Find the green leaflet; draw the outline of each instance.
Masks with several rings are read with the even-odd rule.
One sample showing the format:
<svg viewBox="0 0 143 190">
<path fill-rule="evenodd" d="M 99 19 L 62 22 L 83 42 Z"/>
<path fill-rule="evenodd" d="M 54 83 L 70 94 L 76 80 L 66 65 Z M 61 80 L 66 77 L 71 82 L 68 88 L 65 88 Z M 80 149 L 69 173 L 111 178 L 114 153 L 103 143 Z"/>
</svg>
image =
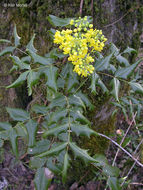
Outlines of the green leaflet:
<svg viewBox="0 0 143 190">
<path fill-rule="evenodd" d="M 22 39 L 18 36 L 16 26 L 15 24 L 14 31 L 14 40 L 15 46 L 16 48 L 19 44 L 20 46 L 20 39 Z"/>
<path fill-rule="evenodd" d="M 119 103 L 119 98 L 118 98 L 120 86 L 120 81 L 116 78 L 114 77 L 111 82 L 111 83 L 113 87 L 113 91 L 112 89 L 111 93 Z"/>
<path fill-rule="evenodd" d="M 14 88 L 20 86 L 22 83 L 23 85 L 23 83 L 27 78 L 28 73 L 29 75 L 29 71 L 27 71 L 21 74 L 20 75 L 12 84 L 6 87 L 7 88 Z"/>
<path fill-rule="evenodd" d="M 78 84 L 79 84 L 78 80 L 77 79 L 77 74 L 75 73 L 71 74 L 73 75 L 69 75 L 67 85 L 67 91 L 70 92 L 71 92 L 72 89 Z"/>
<path fill-rule="evenodd" d="M 91 77 L 91 84 L 89 88 L 90 90 L 91 88 L 91 92 L 94 94 L 96 94 L 96 85 L 99 78 L 99 75 L 94 71 Z"/>
<path fill-rule="evenodd" d="M 62 182 L 65 183 L 66 182 L 67 172 L 69 164 L 69 157 L 68 152 L 66 152 L 64 158 L 63 168 L 62 173 Z"/>
<path fill-rule="evenodd" d="M 55 92 L 57 92 L 57 74 L 58 68 L 54 66 L 51 65 L 51 66 L 45 69 L 44 72 L 47 79 L 46 85 Z"/>
<path fill-rule="evenodd" d="M 43 105 L 34 104 L 31 109 L 33 111 L 38 114 L 47 114 L 48 112 L 48 107 Z"/>
<path fill-rule="evenodd" d="M 60 94 L 61 95 L 56 96 L 51 102 L 49 105 L 50 110 L 51 109 L 55 107 L 63 107 L 67 104 L 66 99 L 66 97 L 65 96 Z"/>
<path fill-rule="evenodd" d="M 28 148 L 28 154 L 37 155 L 37 154 L 41 154 L 41 153 L 49 150 L 50 146 L 50 141 L 45 139 L 37 142 L 36 142 L 35 146 L 31 148 L 32 147 Z"/>
<path fill-rule="evenodd" d="M 108 68 L 110 61 L 111 58 L 113 54 L 112 52 L 109 56 L 105 56 L 107 57 L 100 59 L 102 60 L 97 60 L 97 62 L 95 62 L 95 70 L 98 71 L 102 71 Z"/>
<path fill-rule="evenodd" d="M 116 71 L 115 76 L 115 77 L 124 78 L 122 79 L 127 79 L 133 72 L 139 64 L 141 61 L 141 59 L 139 60 L 135 63 L 129 66 L 124 68 L 120 68 Z"/>
<path fill-rule="evenodd" d="M 143 87 L 141 86 L 142 85 L 136 82 L 129 82 L 129 84 L 132 88 L 134 92 L 135 91 L 137 93 L 143 94 Z"/>
<path fill-rule="evenodd" d="M 121 56 L 121 54 L 120 54 L 116 56 L 116 59 L 122 64 L 123 62 L 124 66 L 130 66 L 130 65 L 128 61 L 125 57 Z"/>
<path fill-rule="evenodd" d="M 119 54 L 120 49 L 119 49 L 114 45 L 116 44 L 111 43 L 110 49 L 112 53 L 116 56 Z"/>
<path fill-rule="evenodd" d="M 30 65 L 23 62 L 18 58 L 20 57 L 14 56 L 10 56 L 10 57 L 12 60 L 13 61 L 14 65 L 18 66 L 20 70 L 28 69 L 29 70 L 30 69 Z"/>
<path fill-rule="evenodd" d="M 137 53 L 137 51 L 135 49 L 128 47 L 121 53 L 123 54 L 127 53 L 131 55 L 131 53 Z"/>
<path fill-rule="evenodd" d="M 38 123 L 35 121 L 31 119 L 26 123 L 26 125 L 25 126 L 27 130 L 28 134 L 28 145 L 29 147 L 33 147 L 35 145 L 36 141 L 36 137 L 37 127 Z"/>
<path fill-rule="evenodd" d="M 45 168 L 39 168 L 36 173 L 34 180 L 35 185 L 36 189 L 37 190 L 47 190 L 51 183 L 51 179 L 47 179 L 45 175 Z"/>
<path fill-rule="evenodd" d="M 26 49 L 30 50 L 32 52 L 36 53 L 37 51 L 34 46 L 33 43 L 34 43 L 35 35 L 35 33 L 28 44 L 27 43 Z"/>
<path fill-rule="evenodd" d="M 69 126 L 68 122 L 67 124 L 57 126 L 57 127 L 52 128 L 45 132 L 44 132 L 43 136 L 44 138 L 49 135 L 53 135 L 56 136 L 60 133 L 66 131 L 67 131 L 67 130 Z"/>
<path fill-rule="evenodd" d="M 50 113 L 46 118 L 47 122 L 48 120 L 48 125 L 51 125 L 53 123 L 57 123 L 60 119 L 60 121 L 64 118 L 66 117 L 67 113 L 67 109 L 63 108 L 60 108 L 54 112 Z"/>
<path fill-rule="evenodd" d="M 7 47 L 3 50 L 0 52 L 0 56 L 2 56 L 8 53 L 12 53 L 14 51 L 15 47 L 11 46 L 10 46 L 8 47 Z"/>
<path fill-rule="evenodd" d="M 27 49 L 27 51 L 29 54 L 33 59 L 34 63 L 38 63 L 45 66 L 49 66 L 53 63 L 55 62 L 55 60 L 51 58 L 47 58 L 39 55 L 35 53 L 35 52 L 30 49 Z M 45 69 L 47 67 L 43 68 Z"/>
<path fill-rule="evenodd" d="M 71 125 L 70 126 L 72 131 L 78 136 L 80 135 L 84 135 L 90 137 L 91 134 L 96 134 L 96 132 L 88 127 L 87 125 L 83 125 L 76 123 L 71 123 Z"/>
<path fill-rule="evenodd" d="M 18 136 L 16 131 L 13 127 L 10 131 L 9 129 L 9 139 L 11 143 L 13 152 L 16 156 L 17 158 L 18 156 L 18 152 L 17 139 Z"/>
<path fill-rule="evenodd" d="M 22 121 L 22 122 L 30 119 L 30 117 L 29 113 L 21 109 L 15 108 L 9 108 L 7 107 L 6 109 L 8 113 L 9 113 L 11 118 L 16 121 Z"/>
<path fill-rule="evenodd" d="M 94 108 L 94 105 L 91 103 L 86 94 L 83 94 L 80 90 L 79 92 L 75 94 L 75 95 L 79 96 L 87 107 L 91 110 L 95 109 Z"/>
<path fill-rule="evenodd" d="M 59 145 L 55 147 L 51 148 L 51 149 L 36 156 L 37 157 L 41 157 L 39 158 L 46 156 L 56 155 L 57 154 L 61 151 L 66 148 L 67 144 L 67 141 L 66 143 L 62 143 Z"/>
<path fill-rule="evenodd" d="M 119 168 L 106 164 L 103 168 L 103 173 L 107 175 L 107 176 L 114 177 L 119 177 L 120 170 L 119 169 Z"/>
<path fill-rule="evenodd" d="M 71 18 L 63 18 L 65 19 L 57 17 L 53 15 L 50 15 L 46 18 L 48 18 L 48 20 L 50 23 L 51 24 L 54 26 L 60 26 L 61 27 L 69 25 Z"/>
<path fill-rule="evenodd" d="M 73 117 L 74 121 L 80 121 L 81 123 L 90 125 L 91 124 L 89 120 L 81 113 L 81 111 L 76 108 L 72 108 L 71 110 L 70 108 L 70 116 Z"/>
<path fill-rule="evenodd" d="M 12 125 L 10 123 L 6 122 L 0 122 L 0 131 L 7 130 L 8 130 L 12 129 Z"/>
<path fill-rule="evenodd" d="M 84 108 L 85 111 L 86 109 L 85 105 L 79 96 L 75 95 L 72 95 L 68 97 L 69 104 L 76 106 L 78 106 Z"/>
<path fill-rule="evenodd" d="M 109 186 L 111 190 L 121 190 L 121 187 L 120 187 L 118 179 L 115 177 L 109 177 L 108 181 L 107 182 L 107 183 Z"/>
<path fill-rule="evenodd" d="M 82 149 L 75 145 L 75 143 L 71 143 L 70 141 L 69 145 L 73 152 L 76 158 L 77 157 L 78 157 L 84 160 L 85 163 L 92 162 L 96 162 L 96 160 L 88 155 L 87 150 Z"/>
<path fill-rule="evenodd" d="M 29 96 L 33 95 L 32 94 L 32 86 L 33 86 L 38 83 L 38 82 L 40 78 L 40 74 L 39 73 L 32 70 L 29 70 L 29 72 L 27 78 L 28 93 Z"/>
</svg>

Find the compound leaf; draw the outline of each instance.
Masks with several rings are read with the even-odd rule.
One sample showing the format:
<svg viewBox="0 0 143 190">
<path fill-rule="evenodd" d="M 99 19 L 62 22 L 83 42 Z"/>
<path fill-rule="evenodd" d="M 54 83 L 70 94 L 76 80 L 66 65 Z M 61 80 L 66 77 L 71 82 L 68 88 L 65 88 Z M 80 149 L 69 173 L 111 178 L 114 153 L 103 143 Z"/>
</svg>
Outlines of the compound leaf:
<svg viewBox="0 0 143 190">
<path fill-rule="evenodd" d="M 22 122 L 30 119 L 30 117 L 29 113 L 24 110 L 16 108 L 11 108 L 7 107 L 6 109 L 8 113 L 9 113 L 11 118 L 16 121 L 22 121 Z"/>
</svg>

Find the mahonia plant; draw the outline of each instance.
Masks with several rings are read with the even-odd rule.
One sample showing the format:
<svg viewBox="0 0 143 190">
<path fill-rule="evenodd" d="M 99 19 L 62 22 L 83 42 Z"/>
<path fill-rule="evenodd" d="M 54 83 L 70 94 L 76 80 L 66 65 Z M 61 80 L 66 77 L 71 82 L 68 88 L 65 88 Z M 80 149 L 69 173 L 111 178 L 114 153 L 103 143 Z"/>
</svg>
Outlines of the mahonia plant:
<svg viewBox="0 0 143 190">
<path fill-rule="evenodd" d="M 126 97 L 129 100 L 135 99 L 135 94 L 139 93 L 143 94 L 143 90 L 140 79 L 134 72 L 141 60 L 131 64 L 122 54 L 130 54 L 136 51 L 129 47 L 122 52 L 112 43 L 109 48 L 109 55 L 103 57 L 101 52 L 107 39 L 102 35 L 102 31 L 94 29 L 91 23 L 91 17 L 86 17 L 77 19 L 62 19 L 50 14 L 49 22 L 56 27 L 67 27 L 69 28 L 61 31 L 50 30 L 50 33 L 54 39 L 54 43 L 58 44 L 63 53 L 60 52 L 57 48 L 53 48 L 50 52 L 43 56 L 38 55 L 34 45 L 35 34 L 26 47 L 25 51 L 20 51 L 20 56 L 18 57 L 20 42 L 20 38 L 17 33 L 16 26 L 14 28 L 14 42 L 3 39 L 0 42 L 11 44 L 0 53 L 0 57 L 10 52 L 10 57 L 13 63 L 13 67 L 11 68 L 11 72 L 15 71 L 20 71 L 17 79 L 6 88 L 13 88 L 18 87 L 27 81 L 27 87 L 29 96 L 33 94 L 33 87 L 35 87 L 37 92 L 42 89 L 43 95 L 41 99 L 41 104 L 37 104 L 36 99 L 31 103 L 31 109 L 28 111 L 16 108 L 6 108 L 11 118 L 15 121 L 14 123 L 6 122 L 0 122 L 0 147 L 2 147 L 6 139 L 11 142 L 13 152 L 18 160 L 20 157 L 20 153 L 17 146 L 19 137 L 24 139 L 27 149 L 22 153 L 30 155 L 30 164 L 31 168 L 37 169 L 34 181 L 36 190 L 47 190 L 51 180 L 45 177 L 45 172 L 49 177 L 50 170 L 56 175 L 62 175 L 62 180 L 64 184 L 68 175 L 68 170 L 72 161 L 73 157 L 78 157 L 83 160 L 87 165 L 91 164 L 97 168 L 102 169 L 102 174 L 107 181 L 107 185 L 112 189 L 120 189 L 119 169 L 109 165 L 107 159 L 103 156 L 96 155 L 92 156 L 88 154 L 87 150 L 81 149 L 75 140 L 82 135 L 89 137 L 92 135 L 104 136 L 94 130 L 91 122 L 88 117 L 87 111 L 95 108 L 88 95 L 81 90 L 82 85 L 89 79 L 89 86 L 88 90 L 94 95 L 98 94 L 100 88 L 102 93 L 111 96 L 114 101 L 115 108 L 121 108 L 125 113 L 125 106 L 122 104 L 123 100 L 119 93 L 121 84 L 120 81 L 124 82 L 131 87 L 130 96 Z M 111 83 L 107 87 L 103 79 L 103 75 L 110 76 Z M 67 63 L 63 64 L 59 68 L 59 62 L 68 54 L 68 59 Z M 81 84 L 82 79 L 79 75 L 87 77 Z M 40 81 L 41 77 L 46 79 Z M 112 62 L 112 57 L 116 61 Z M 141 105 L 143 102 L 138 100 Z"/>
<path fill-rule="evenodd" d="M 54 43 L 59 44 L 59 48 L 63 50 L 64 54 L 68 54 L 69 55 L 68 60 L 71 61 L 74 66 L 74 70 L 72 70 L 82 76 L 86 77 L 91 74 L 92 74 L 94 70 L 94 66 L 91 64 L 95 61 L 92 55 L 96 51 L 100 52 L 102 51 L 105 44 L 104 44 L 107 40 L 102 33 L 102 31 L 100 30 L 93 29 L 93 24 L 90 24 L 87 19 L 87 15 L 83 18 L 79 17 L 79 19 L 75 20 L 71 19 L 70 24 L 71 28 L 70 29 L 62 30 L 61 32 L 57 30 L 54 36 Z"/>
</svg>

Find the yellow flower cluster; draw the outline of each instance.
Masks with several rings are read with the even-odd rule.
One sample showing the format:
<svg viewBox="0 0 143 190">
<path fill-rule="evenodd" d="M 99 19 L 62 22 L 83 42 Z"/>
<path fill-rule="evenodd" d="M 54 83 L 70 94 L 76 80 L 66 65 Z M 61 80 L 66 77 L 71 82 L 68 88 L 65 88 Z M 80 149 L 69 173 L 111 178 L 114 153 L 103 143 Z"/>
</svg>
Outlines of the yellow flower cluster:
<svg viewBox="0 0 143 190">
<path fill-rule="evenodd" d="M 61 45 L 59 47 L 64 53 L 69 55 L 68 60 L 71 61 L 74 66 L 74 70 L 72 70 L 82 76 L 86 77 L 92 73 L 93 73 L 94 69 L 93 65 L 91 64 L 94 62 L 94 58 L 91 56 L 94 51 L 102 51 L 105 41 L 107 40 L 102 33 L 102 31 L 100 30 L 93 29 L 93 25 L 91 24 L 87 21 L 87 17 L 82 18 L 78 17 L 80 18 L 77 20 L 73 20 L 73 18 L 70 22 L 71 29 L 62 30 L 61 32 L 57 30 L 54 36 L 54 43 Z"/>
</svg>

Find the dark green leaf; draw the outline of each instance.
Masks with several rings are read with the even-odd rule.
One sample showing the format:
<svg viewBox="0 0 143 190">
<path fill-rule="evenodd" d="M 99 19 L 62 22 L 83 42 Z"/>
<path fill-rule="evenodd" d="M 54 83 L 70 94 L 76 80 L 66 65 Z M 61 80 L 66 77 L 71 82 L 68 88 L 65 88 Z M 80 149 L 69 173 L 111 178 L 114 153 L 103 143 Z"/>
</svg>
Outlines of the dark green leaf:
<svg viewBox="0 0 143 190">
<path fill-rule="evenodd" d="M 100 78 L 99 78 L 97 82 L 97 85 L 100 86 L 103 92 L 104 93 L 108 93 L 109 91 L 105 85 Z"/>
<path fill-rule="evenodd" d="M 42 140 L 35 143 L 37 144 L 33 147 L 32 148 L 28 148 L 28 154 L 30 154 L 34 155 L 39 154 L 43 152 L 48 151 L 50 147 L 50 141 L 48 140 Z"/>
<path fill-rule="evenodd" d="M 15 81 L 10 85 L 5 88 L 14 88 L 20 86 L 22 83 L 23 85 L 23 83 L 26 79 L 29 72 L 30 71 L 27 71 L 21 74 L 20 75 L 17 79 L 16 81 Z"/>
<path fill-rule="evenodd" d="M 12 53 L 14 51 L 15 47 L 14 47 L 11 46 L 7 47 L 3 50 L 0 52 L 0 56 L 4 55 L 8 53 Z"/>
<path fill-rule="evenodd" d="M 6 122 L 0 122 L 0 131 L 7 130 L 8 130 L 12 129 L 12 125 L 10 123 Z"/>
<path fill-rule="evenodd" d="M 84 160 L 85 163 L 90 162 L 96 162 L 96 160 L 88 155 L 87 150 L 82 149 L 79 147 L 74 144 L 76 143 L 71 143 L 70 141 L 69 145 L 72 150 L 73 151 L 75 156 L 80 158 Z"/>
<path fill-rule="evenodd" d="M 111 190 L 121 190 L 121 187 L 120 187 L 118 179 L 115 177 L 109 177 L 108 181 L 107 182 L 107 183 L 109 186 Z"/>
<path fill-rule="evenodd" d="M 69 104 L 81 107 L 85 109 L 86 111 L 86 108 L 83 102 L 79 96 L 75 95 L 71 95 L 70 97 L 69 95 L 68 102 L 69 100 Z"/>
<path fill-rule="evenodd" d="M 44 138 L 49 135 L 53 135 L 57 136 L 58 134 L 62 132 L 67 131 L 67 130 L 69 126 L 68 122 L 67 124 L 63 125 L 60 125 L 56 127 L 52 128 L 45 132 L 44 132 L 43 136 Z"/>
<path fill-rule="evenodd" d="M 10 57 L 15 65 L 19 67 L 19 69 L 23 70 L 24 69 L 28 69 L 29 70 L 30 69 L 30 65 L 23 62 L 18 58 L 20 57 L 14 56 L 10 56 Z"/>
<path fill-rule="evenodd" d="M 25 121 L 29 119 L 30 119 L 30 117 L 29 113 L 21 109 L 15 108 L 9 108 L 7 107 L 6 109 L 8 113 L 9 113 L 11 118 L 16 121 Z"/>
<path fill-rule="evenodd" d="M 73 117 L 74 121 L 80 121 L 81 123 L 90 125 L 91 124 L 89 120 L 76 108 L 72 109 L 70 111 L 70 116 Z"/>
<path fill-rule="evenodd" d="M 48 107 L 43 105 L 34 104 L 31 109 L 33 111 L 36 113 L 43 114 L 47 114 L 48 110 Z"/>
<path fill-rule="evenodd" d="M 29 162 L 30 168 L 34 169 L 38 169 L 44 166 L 46 161 L 48 160 L 45 158 L 37 158 L 34 157 L 30 158 L 30 164 Z"/>
<path fill-rule="evenodd" d="M 113 53 L 116 57 L 118 55 L 120 50 L 114 45 L 116 44 L 111 43 L 110 49 L 112 54 Z"/>
<path fill-rule="evenodd" d="M 9 130 L 9 137 L 12 147 L 13 152 L 16 156 L 17 158 L 18 156 L 18 152 L 17 139 L 18 136 L 16 131 L 13 127 L 13 129 Z"/>
<path fill-rule="evenodd" d="M 113 90 L 112 89 L 111 94 L 113 94 L 113 95 L 118 102 L 119 102 L 119 97 L 118 99 L 120 86 L 120 81 L 116 78 L 114 77 L 112 81 L 110 82 L 112 82 Z"/>
<path fill-rule="evenodd" d="M 50 110 L 51 109 L 58 106 L 59 107 L 64 107 L 65 106 L 67 102 L 66 101 L 66 97 L 63 95 L 59 95 L 53 99 L 49 106 Z"/>
<path fill-rule="evenodd" d="M 72 131 L 75 133 L 76 133 L 77 136 L 82 135 L 84 135 L 90 137 L 91 134 L 96 134 L 96 132 L 88 127 L 87 125 L 81 125 L 77 123 L 76 125 L 76 123 L 72 123 L 70 126 Z"/>
<path fill-rule="evenodd" d="M 137 93 L 143 94 L 143 87 L 141 86 L 142 85 L 136 82 L 129 82 L 129 83 L 133 90 L 134 91 Z"/>
<path fill-rule="evenodd" d="M 75 95 L 79 96 L 85 104 L 90 110 L 93 110 L 94 108 L 94 106 L 90 101 L 87 96 L 80 91 L 81 92 L 76 93 Z"/>
<path fill-rule="evenodd" d="M 102 59 L 97 61 L 95 64 L 95 70 L 98 71 L 102 71 L 107 69 L 109 65 L 111 57 L 112 57 L 113 53 L 109 54 L 111 55 L 105 57 L 105 58 Z"/>
<path fill-rule="evenodd" d="M 61 120 L 66 117 L 67 113 L 67 109 L 59 108 L 61 109 L 59 109 L 52 113 L 50 115 L 47 119 L 48 120 L 48 124 L 55 123 L 56 123 L 60 120 Z"/>
<path fill-rule="evenodd" d="M 50 67 L 46 68 L 44 72 L 46 76 L 47 80 L 47 81 L 46 85 L 53 90 L 55 91 L 53 92 L 57 92 L 57 74 L 58 68 L 51 65 L 52 66 L 48 66 Z"/>
<path fill-rule="evenodd" d="M 55 147 L 54 147 L 47 151 L 36 156 L 37 157 L 42 157 L 46 156 L 55 155 L 62 151 L 63 150 L 67 147 L 67 143 L 61 143 L 61 144 Z"/>
<path fill-rule="evenodd" d="M 33 147 L 35 145 L 36 141 L 36 137 L 37 125 L 38 125 L 37 122 L 31 119 L 26 123 L 26 126 L 25 124 L 28 134 L 28 145 L 29 147 Z"/>
<path fill-rule="evenodd" d="M 61 52 L 59 52 L 57 48 L 53 48 L 50 52 L 45 55 L 45 57 L 52 58 L 63 58 L 66 56 Z"/>
<path fill-rule="evenodd" d="M 69 164 L 69 156 L 67 151 L 64 157 L 64 162 L 62 174 L 62 182 L 65 183 L 66 182 L 67 172 Z"/>
<path fill-rule="evenodd" d="M 133 71 L 134 71 L 141 61 L 141 59 L 139 60 L 135 63 L 127 67 L 118 69 L 115 74 L 115 76 L 120 78 L 127 79 L 131 74 L 132 76 Z"/>
<path fill-rule="evenodd" d="M 96 166 L 103 166 L 103 167 L 108 164 L 107 158 L 103 155 L 100 154 L 96 154 L 92 157 L 99 163 L 95 163 Z"/>
<path fill-rule="evenodd" d="M 124 66 L 130 66 L 130 65 L 128 61 L 125 57 L 121 56 L 121 54 L 120 54 L 116 56 L 116 59 L 122 64 L 123 62 Z"/>
<path fill-rule="evenodd" d="M 72 75 L 70 74 L 67 81 L 67 91 L 70 92 L 71 92 L 71 91 L 73 88 L 74 87 L 78 84 L 79 84 L 79 83 L 77 79 L 77 74 L 76 73 L 72 73 Z"/>
<path fill-rule="evenodd" d="M 91 84 L 89 88 L 90 90 L 91 88 L 91 92 L 94 94 L 96 94 L 96 85 L 99 78 L 99 75 L 94 71 L 92 75 L 91 82 Z"/>
<path fill-rule="evenodd" d="M 55 62 L 54 59 L 50 58 L 47 58 L 39 55 L 32 51 L 32 50 L 29 49 L 27 50 L 29 54 L 33 59 L 34 61 L 34 63 L 38 63 L 45 66 L 49 66 L 50 65 Z M 47 67 L 43 68 L 45 69 Z"/>
<path fill-rule="evenodd" d="M 47 162 L 46 165 L 52 172 L 58 175 L 59 175 L 60 172 L 61 174 L 61 168 L 59 167 L 58 166 L 54 161 L 56 160 L 52 158 L 54 157 L 49 157 Z M 56 159 L 57 161 L 57 158 Z"/>
<path fill-rule="evenodd" d="M 57 17 L 53 15 L 49 15 L 48 17 L 48 21 L 54 26 L 60 26 L 61 27 L 69 25 L 71 18 L 63 18 L 65 19 Z"/>
<path fill-rule="evenodd" d="M 36 84 L 37 84 L 40 78 L 40 74 L 39 73 L 32 70 L 30 70 L 27 78 L 28 94 L 30 96 L 32 93 L 32 87 Z"/>
<path fill-rule="evenodd" d="M 36 34 L 34 34 L 30 41 L 26 47 L 26 48 L 32 52 L 36 53 L 37 51 L 34 46 L 33 43 L 34 43 L 35 35 Z"/>
<path fill-rule="evenodd" d="M 137 51 L 135 49 L 128 47 L 121 53 L 124 54 L 122 53 L 127 53 L 131 54 L 133 51 L 133 53 L 137 53 Z"/>
<path fill-rule="evenodd" d="M 47 190 L 51 183 L 51 179 L 47 179 L 45 175 L 45 169 L 43 168 L 39 168 L 36 173 L 34 180 L 35 185 L 36 189 L 37 190 Z"/>
<path fill-rule="evenodd" d="M 20 38 L 17 33 L 16 25 L 15 24 L 14 31 L 14 36 L 15 46 L 17 47 L 20 43 Z"/>
<path fill-rule="evenodd" d="M 116 167 L 106 164 L 103 168 L 103 172 L 107 175 L 111 177 L 118 177 L 120 172 L 120 170 Z"/>
</svg>

